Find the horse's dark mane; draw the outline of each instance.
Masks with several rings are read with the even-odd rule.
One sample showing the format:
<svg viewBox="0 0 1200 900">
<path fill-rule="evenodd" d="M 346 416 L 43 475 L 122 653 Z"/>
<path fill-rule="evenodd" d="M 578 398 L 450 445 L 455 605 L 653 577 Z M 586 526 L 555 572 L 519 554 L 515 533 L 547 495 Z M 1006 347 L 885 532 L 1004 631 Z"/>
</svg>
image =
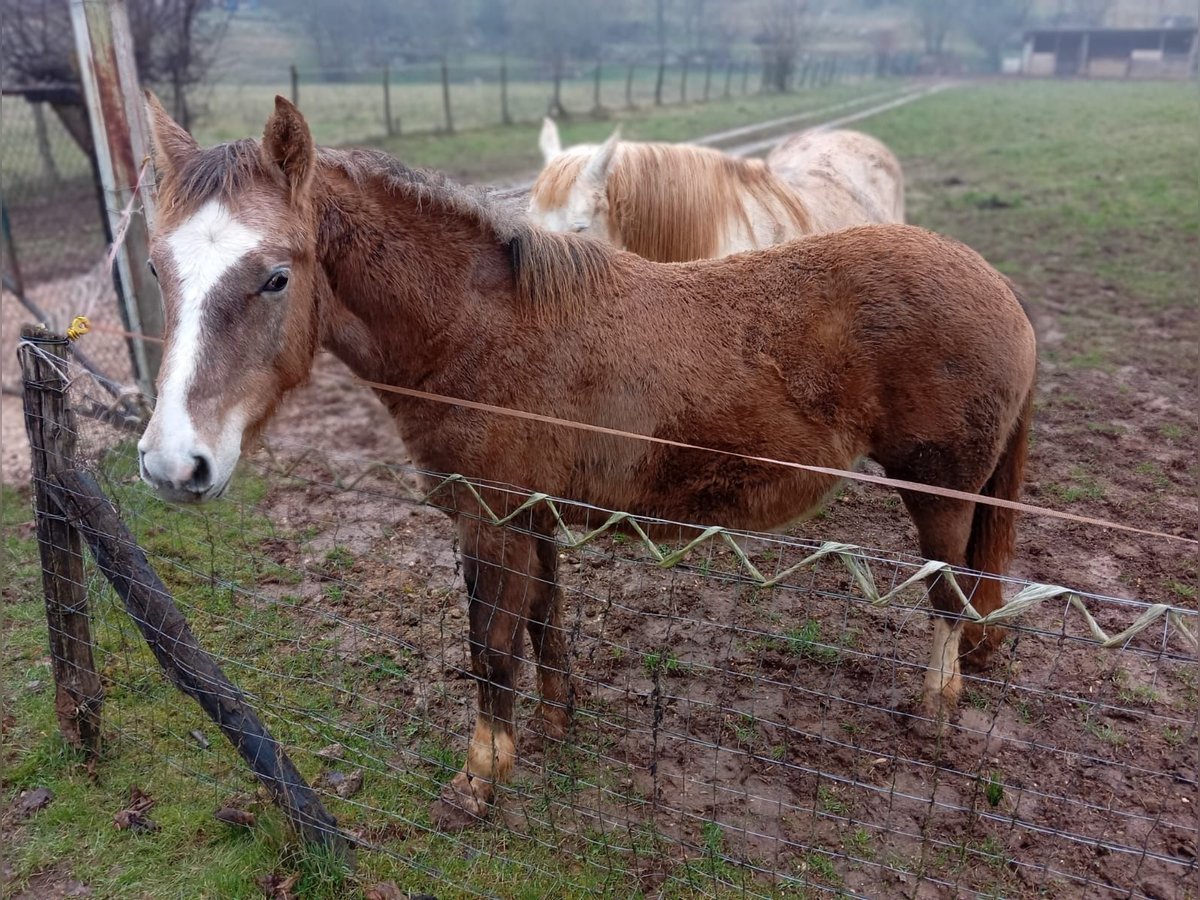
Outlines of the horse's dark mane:
<svg viewBox="0 0 1200 900">
<path fill-rule="evenodd" d="M 319 163 L 338 169 L 358 185 L 379 182 L 390 192 L 411 198 L 419 208 L 443 210 L 446 214 L 471 220 L 507 248 L 519 297 L 542 314 L 557 315 L 576 307 L 610 281 L 612 250 L 598 240 L 548 232 L 528 221 L 524 208 L 513 200 L 503 200 L 492 195 L 489 189 L 460 185 L 438 171 L 410 168 L 391 156 L 378 150 L 319 148 Z"/>
<path fill-rule="evenodd" d="M 558 314 L 578 306 L 610 281 L 612 250 L 598 240 L 546 232 L 528 221 L 522 208 L 516 201 L 496 198 L 486 189 L 458 184 L 440 172 L 410 168 L 385 152 L 369 149 L 321 148 L 317 149 L 317 165 L 339 171 L 357 185 L 379 184 L 390 194 L 408 199 L 421 209 L 472 221 L 508 250 L 518 297 L 542 314 Z M 191 156 L 176 174 L 169 191 L 170 203 L 194 208 L 215 196 L 230 198 L 259 179 L 271 177 L 256 140 L 243 139 L 203 149 Z"/>
</svg>

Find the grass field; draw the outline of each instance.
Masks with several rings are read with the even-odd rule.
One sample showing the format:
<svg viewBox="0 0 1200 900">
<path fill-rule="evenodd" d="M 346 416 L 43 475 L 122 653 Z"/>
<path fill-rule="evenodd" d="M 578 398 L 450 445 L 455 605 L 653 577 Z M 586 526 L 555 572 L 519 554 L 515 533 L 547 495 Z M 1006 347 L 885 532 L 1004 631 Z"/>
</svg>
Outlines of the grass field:
<svg viewBox="0 0 1200 900">
<path fill-rule="evenodd" d="M 601 837 L 485 828 L 461 838 L 427 831 L 426 801 L 462 747 L 438 732 L 396 730 L 394 717 L 373 717 L 352 702 L 355 696 L 383 697 L 408 677 L 404 655 L 395 651 L 315 673 L 326 636 L 288 610 L 296 574 L 269 562 L 279 540 L 314 542 L 303 521 L 269 522 L 258 505 L 274 486 L 247 474 L 232 501 L 203 513 L 174 511 L 147 497 L 120 459 L 113 479 L 129 507 L 152 523 L 143 536 L 202 638 L 227 659 L 231 676 L 253 696 L 309 777 L 323 765 L 311 752 L 335 739 L 346 745 L 347 759 L 367 759 L 382 744 L 415 748 L 426 764 L 367 781 L 361 794 L 335 808 L 345 825 L 370 833 L 383 809 L 411 826 L 372 836 L 395 854 L 362 853 L 354 876 L 294 848 L 275 813 L 254 798 L 254 783 L 216 737 L 207 751 L 188 736 L 207 722 L 165 683 L 110 597 L 97 606 L 111 737 L 94 779 L 57 736 L 26 493 L 3 488 L 4 554 L 0 593 L 0 682 L 4 695 L 0 788 L 5 805 L 25 790 L 45 785 L 55 793 L 49 807 L 26 819 L 0 818 L 12 895 L 63 896 L 72 880 L 87 884 L 94 897 L 261 897 L 261 877 L 298 875 L 297 897 L 356 897 L 380 879 L 447 898 L 478 892 L 505 897 L 563 896 L 567 890 L 635 896 L 635 875 Z M 1200 162 L 1195 85 L 1024 82 L 962 87 L 859 124 L 888 142 L 906 165 L 912 220 L 965 240 L 1018 282 L 1029 300 L 1041 343 L 1042 372 L 1028 491 L 1030 501 L 1195 537 L 1195 380 L 1200 242 Z M 1066 524 L 1025 519 L 1019 551 L 1020 575 L 1114 594 L 1195 607 L 1195 553 L 1159 543 L 1118 540 Z M 407 160 L 471 174 L 528 166 L 536 160 L 535 129 L 528 127 L 385 142 Z M 784 100 L 758 98 L 632 116 L 624 125 L 630 137 L 678 138 L 782 113 Z M 900 513 L 881 525 L 868 497 L 852 496 L 807 528 L 825 538 L 910 549 Z M 663 895 L 687 896 L 747 877 L 713 855 L 678 863 Z M 138 834 L 112 827 L 133 783 L 154 796 L 157 832 Z M 362 570 L 336 546 L 312 553 L 326 600 L 341 602 L 339 573 Z M 807 859 L 793 896 L 816 895 L 846 883 L 819 852 Z M 258 827 L 236 830 L 213 819 L 214 808 L 239 791 L 260 815 Z M 453 607 L 463 604 L 456 584 L 400 580 L 404 590 Z M 995 848 L 997 864 L 980 884 L 997 895 L 1024 895 Z M 275 586 L 281 603 L 255 604 L 222 585 Z M 612 127 L 602 122 L 567 126 L 565 140 L 595 139 Z M 788 104 L 787 111 L 863 90 L 845 86 Z M 529 773 L 523 790 L 571 792 L 570 780 L 548 787 Z M 575 772 L 584 781 L 603 783 L 611 772 Z M 354 717 L 350 732 L 329 725 L 345 714 Z M 653 849 L 655 834 L 629 836 Z M 705 836 L 719 848 L 720 830 Z"/>
</svg>

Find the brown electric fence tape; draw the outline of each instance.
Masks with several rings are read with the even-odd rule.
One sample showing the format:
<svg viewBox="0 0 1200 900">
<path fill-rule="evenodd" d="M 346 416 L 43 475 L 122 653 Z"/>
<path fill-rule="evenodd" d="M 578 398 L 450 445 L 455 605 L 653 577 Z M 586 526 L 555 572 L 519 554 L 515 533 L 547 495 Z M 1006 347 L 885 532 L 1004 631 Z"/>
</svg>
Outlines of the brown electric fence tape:
<svg viewBox="0 0 1200 900">
<path fill-rule="evenodd" d="M 1139 528 L 1115 522 L 983 495 L 920 483 L 851 471 L 810 465 L 718 449 L 535 413 L 370 381 L 355 376 L 355 381 L 369 388 L 438 403 L 600 434 L 642 441 L 675 448 L 715 454 L 831 476 L 838 478 L 1009 509 L 1030 515 L 1052 518 L 1193 545 L 1200 543 L 1195 539 L 1169 533 Z M 110 327 L 92 325 L 92 331 L 157 342 L 161 339 Z"/>
</svg>

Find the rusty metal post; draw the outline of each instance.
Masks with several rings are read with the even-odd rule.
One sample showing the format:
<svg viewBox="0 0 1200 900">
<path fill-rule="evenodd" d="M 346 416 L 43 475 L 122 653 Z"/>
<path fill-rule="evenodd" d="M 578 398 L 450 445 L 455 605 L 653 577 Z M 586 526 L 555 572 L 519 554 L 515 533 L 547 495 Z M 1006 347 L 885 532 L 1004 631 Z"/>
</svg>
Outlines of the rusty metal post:
<svg viewBox="0 0 1200 900">
<path fill-rule="evenodd" d="M 157 286 L 147 267 L 149 236 L 155 213 L 152 171 L 148 165 L 150 144 L 144 97 L 139 85 L 125 0 L 70 0 L 71 17 L 80 69 L 111 230 L 113 235 L 121 235 L 122 216 L 142 175 L 139 196 L 115 259 L 116 276 L 124 303 L 123 316 L 130 331 L 152 337 L 163 336 L 163 315 Z M 131 346 L 140 389 L 151 397 L 161 362 L 161 343 L 134 338 Z"/>
</svg>

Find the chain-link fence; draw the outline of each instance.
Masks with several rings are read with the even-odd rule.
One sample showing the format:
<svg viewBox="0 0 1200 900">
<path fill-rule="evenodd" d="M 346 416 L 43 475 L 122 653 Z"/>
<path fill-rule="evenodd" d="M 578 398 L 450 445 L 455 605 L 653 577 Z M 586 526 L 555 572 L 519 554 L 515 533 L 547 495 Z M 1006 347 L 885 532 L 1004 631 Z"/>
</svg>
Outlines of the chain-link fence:
<svg viewBox="0 0 1200 900">
<path fill-rule="evenodd" d="M 440 481 L 407 466 L 318 451 L 280 438 L 245 466 L 231 500 L 211 507 L 178 509 L 161 504 L 140 484 L 129 432 L 80 417 L 78 461 L 97 475 L 195 632 L 292 757 L 357 846 L 361 875 L 444 896 L 810 896 L 1185 896 L 1196 875 L 1197 611 L 1008 581 L 1011 642 L 988 671 L 965 677 L 961 707 L 939 732 L 913 711 L 928 657 L 931 613 L 919 558 L 780 535 L 751 535 L 623 516 L 502 486 Z M 485 510 L 480 525 L 522 535 L 529 508 L 552 513 L 563 616 L 554 626 L 569 649 L 565 674 L 575 683 L 574 716 L 563 738 L 535 726 L 537 694 L 529 671 L 517 680 L 518 761 L 487 820 L 455 834 L 434 828 L 429 807 L 461 764 L 474 718 L 475 698 L 460 567 L 472 563 L 472 547 L 459 545 L 445 513 L 478 490 L 507 515 L 502 523 Z M 84 575 L 105 689 L 106 758 L 136 756 L 161 790 L 176 790 L 201 812 L 265 829 L 277 815 L 200 710 L 179 700 L 124 608 L 90 561 Z M 112 397 L 72 368 L 70 396 L 75 410 L 111 408 Z M 308 415 L 330 430 L 340 427 L 337 406 Z"/>
</svg>

